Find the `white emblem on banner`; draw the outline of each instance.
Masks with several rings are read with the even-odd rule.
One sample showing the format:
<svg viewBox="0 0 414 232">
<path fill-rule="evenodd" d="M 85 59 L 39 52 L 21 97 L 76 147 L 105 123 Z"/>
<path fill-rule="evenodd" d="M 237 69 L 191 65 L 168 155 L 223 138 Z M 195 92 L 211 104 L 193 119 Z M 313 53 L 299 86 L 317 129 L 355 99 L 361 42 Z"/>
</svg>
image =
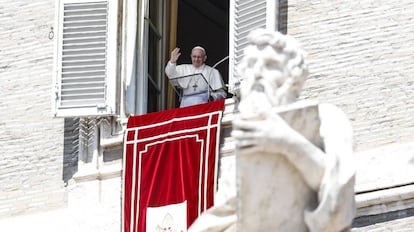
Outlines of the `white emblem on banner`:
<svg viewBox="0 0 414 232">
<path fill-rule="evenodd" d="M 187 201 L 181 202 L 183 203 L 174 204 L 158 207 L 148 207 L 146 217 L 146 232 L 187 232 Z"/>
</svg>

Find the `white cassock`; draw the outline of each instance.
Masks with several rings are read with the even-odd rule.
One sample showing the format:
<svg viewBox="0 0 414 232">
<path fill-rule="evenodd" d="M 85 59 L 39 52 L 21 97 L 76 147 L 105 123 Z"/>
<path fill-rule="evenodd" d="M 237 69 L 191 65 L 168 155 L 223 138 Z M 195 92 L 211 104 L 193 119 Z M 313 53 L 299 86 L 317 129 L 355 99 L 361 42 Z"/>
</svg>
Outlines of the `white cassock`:
<svg viewBox="0 0 414 232">
<path fill-rule="evenodd" d="M 224 83 L 220 74 L 218 70 L 209 66 L 204 64 L 197 68 L 191 64 L 187 64 L 177 65 L 169 61 L 165 69 L 165 72 L 169 79 L 171 84 L 178 87 L 182 88 L 182 97 L 180 107 L 183 107 L 198 104 L 204 103 L 208 102 L 210 95 L 214 100 L 223 99 L 227 96 L 224 90 Z M 200 72 L 203 76 L 193 74 L 200 74 Z M 208 88 L 209 84 L 211 89 Z"/>
</svg>

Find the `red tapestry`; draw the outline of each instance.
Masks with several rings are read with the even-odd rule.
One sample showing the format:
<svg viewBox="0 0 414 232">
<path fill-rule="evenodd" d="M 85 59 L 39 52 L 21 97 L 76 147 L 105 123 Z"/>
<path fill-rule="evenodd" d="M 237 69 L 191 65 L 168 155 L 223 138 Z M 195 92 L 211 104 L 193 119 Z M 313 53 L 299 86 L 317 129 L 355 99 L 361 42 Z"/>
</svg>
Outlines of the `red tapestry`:
<svg viewBox="0 0 414 232">
<path fill-rule="evenodd" d="M 130 117 L 128 121 L 124 144 L 123 203 L 123 232 L 141 232 L 164 231 L 168 229 L 172 231 L 185 231 L 202 212 L 213 205 L 216 184 L 220 126 L 222 114 L 224 107 L 224 100 L 138 116 Z"/>
</svg>

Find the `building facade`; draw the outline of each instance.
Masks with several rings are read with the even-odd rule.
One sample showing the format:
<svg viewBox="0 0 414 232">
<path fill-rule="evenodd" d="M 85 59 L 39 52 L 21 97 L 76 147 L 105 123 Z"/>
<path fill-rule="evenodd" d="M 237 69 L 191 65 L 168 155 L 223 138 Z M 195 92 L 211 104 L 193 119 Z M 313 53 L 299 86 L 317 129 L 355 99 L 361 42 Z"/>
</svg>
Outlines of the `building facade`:
<svg viewBox="0 0 414 232">
<path fill-rule="evenodd" d="M 385 202 L 372 203 L 377 199 L 368 194 L 388 194 L 379 190 L 411 187 L 414 182 L 410 165 L 414 143 L 414 62 L 414 3 L 410 1 L 275 1 L 255 0 L 203 1 L 177 0 L 97 1 L 92 4 L 79 0 L 40 0 L 33 3 L 3 0 L 0 9 L 1 40 L 0 53 L 0 147 L 3 155 L 0 161 L 0 218 L 86 204 L 104 205 L 115 217 L 120 218 L 123 130 L 128 116 L 176 107 L 175 94 L 166 80 L 163 69 L 169 57 L 169 51 L 178 46 L 183 48 L 183 62 L 188 61 L 184 53 L 190 53 L 191 46 L 200 45 L 207 47 L 210 66 L 228 56 L 227 60 L 218 66 L 229 88 L 229 96 L 239 75 L 235 68 L 241 58 L 246 36 L 251 29 L 263 27 L 289 34 L 301 42 L 308 55 L 310 74 L 301 97 L 335 104 L 344 110 L 351 120 L 354 129 L 355 149 L 358 163 L 357 188 L 360 198 L 359 217 L 407 209 L 414 205 L 402 203 L 414 198 L 410 193 L 398 201 L 389 200 L 387 209 L 379 210 L 375 207 Z M 370 167 L 373 161 L 383 165 L 380 170 Z M 230 154 L 232 149 L 223 143 L 223 153 Z M 380 160 L 401 160 L 384 165 Z M 231 113 L 231 99 L 227 110 Z"/>
</svg>

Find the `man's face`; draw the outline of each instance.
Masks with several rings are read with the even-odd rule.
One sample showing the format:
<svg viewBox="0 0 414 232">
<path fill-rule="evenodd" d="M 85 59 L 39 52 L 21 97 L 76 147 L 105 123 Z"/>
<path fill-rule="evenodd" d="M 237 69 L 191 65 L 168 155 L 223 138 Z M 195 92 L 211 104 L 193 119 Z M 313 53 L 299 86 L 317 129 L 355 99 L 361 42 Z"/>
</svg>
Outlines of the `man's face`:
<svg viewBox="0 0 414 232">
<path fill-rule="evenodd" d="M 208 56 L 204 55 L 203 51 L 199 49 L 194 49 L 191 54 L 191 58 L 193 66 L 197 67 L 197 68 L 201 66 L 205 61 L 207 57 Z"/>
</svg>

